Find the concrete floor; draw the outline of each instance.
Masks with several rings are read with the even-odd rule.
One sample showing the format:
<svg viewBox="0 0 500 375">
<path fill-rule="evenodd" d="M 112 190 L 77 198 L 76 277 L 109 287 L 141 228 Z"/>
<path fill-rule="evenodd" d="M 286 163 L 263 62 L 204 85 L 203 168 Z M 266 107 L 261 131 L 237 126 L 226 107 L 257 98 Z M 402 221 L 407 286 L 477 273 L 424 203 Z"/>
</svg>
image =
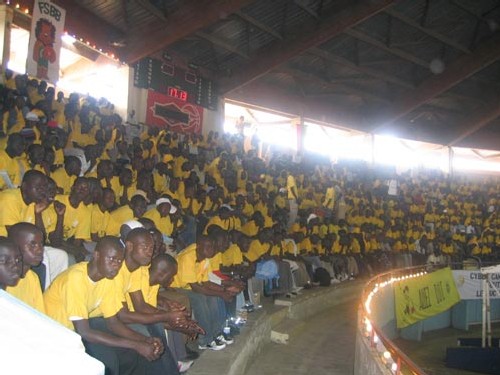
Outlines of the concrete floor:
<svg viewBox="0 0 500 375">
<path fill-rule="evenodd" d="M 356 318 L 357 313 L 358 293 L 352 295 L 352 301 L 339 305 L 332 309 L 305 320 L 287 320 L 273 330 L 288 333 L 290 337 L 287 345 L 268 343 L 248 368 L 246 375 L 283 375 L 298 374 L 333 375 L 337 374 L 342 375 L 352 374 L 353 370 Z"/>
<path fill-rule="evenodd" d="M 468 332 L 452 328 L 448 328 L 424 333 L 421 342 L 411 341 L 400 339 L 395 340 L 396 345 L 402 349 L 405 353 L 429 375 L 473 375 L 479 373 L 445 367 L 444 364 L 446 352 L 446 347 L 456 347 L 458 338 L 474 337 L 477 338 L 481 337 L 481 325 L 473 325 Z M 493 337 L 500 337 L 500 324 L 492 324 Z"/>
</svg>

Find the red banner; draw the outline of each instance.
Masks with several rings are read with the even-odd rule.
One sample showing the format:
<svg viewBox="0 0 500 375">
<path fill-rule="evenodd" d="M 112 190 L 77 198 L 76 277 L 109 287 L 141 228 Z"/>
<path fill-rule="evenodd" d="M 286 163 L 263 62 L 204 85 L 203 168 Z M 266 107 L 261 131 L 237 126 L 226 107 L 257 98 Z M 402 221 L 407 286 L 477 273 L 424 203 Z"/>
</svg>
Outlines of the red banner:
<svg viewBox="0 0 500 375">
<path fill-rule="evenodd" d="M 183 133 L 200 133 L 202 129 L 203 115 L 203 108 L 199 106 L 180 100 L 171 97 L 148 89 L 146 124 L 151 125 L 169 128 L 170 130 Z"/>
</svg>

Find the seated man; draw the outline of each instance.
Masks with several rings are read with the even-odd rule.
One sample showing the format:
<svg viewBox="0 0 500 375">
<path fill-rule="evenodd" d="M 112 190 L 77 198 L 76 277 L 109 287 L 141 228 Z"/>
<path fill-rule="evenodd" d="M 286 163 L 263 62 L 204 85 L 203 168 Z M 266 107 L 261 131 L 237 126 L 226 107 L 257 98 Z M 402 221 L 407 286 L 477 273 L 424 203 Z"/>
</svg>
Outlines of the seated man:
<svg viewBox="0 0 500 375">
<path fill-rule="evenodd" d="M 143 273 L 143 278 L 141 284 L 141 293 L 136 292 L 129 295 L 134 309 L 137 307 L 137 311 L 187 311 L 186 307 L 177 302 L 159 296 L 158 293 L 161 286 L 168 288 L 177 272 L 177 263 L 174 257 L 167 254 L 161 254 L 153 258 L 148 274 L 149 278 L 145 279 L 146 273 Z M 198 333 L 205 334 L 195 321 L 191 320 L 186 312 L 186 318 L 179 321 L 172 320 L 165 322 L 165 328 L 168 329 L 168 338 L 169 346 L 179 366 L 180 373 L 187 371 L 193 362 L 189 361 L 184 343 L 182 332 L 195 337 Z"/>
<path fill-rule="evenodd" d="M 55 200 L 61 203 L 65 206 L 63 225 L 63 241 L 62 248 L 75 257 L 76 261 L 82 261 L 88 255 L 83 245 L 83 241 L 90 241 L 91 212 L 89 208 L 85 205 L 85 201 L 88 197 L 90 193 L 90 188 L 88 179 L 82 177 L 78 177 L 71 188 L 70 195 L 56 195 Z"/>
<path fill-rule="evenodd" d="M 22 269 L 22 255 L 18 248 L 12 240 L 5 238 L 0 238 L 0 289 L 4 290 L 8 287 L 14 287 L 19 282 Z"/>
<path fill-rule="evenodd" d="M 220 313 L 218 301 L 216 297 L 220 297 L 229 302 L 234 296 L 222 286 L 209 281 L 210 260 L 215 254 L 213 241 L 207 236 L 201 235 L 197 237 L 197 242 L 189 246 L 180 253 L 177 258 L 178 266 L 178 272 L 171 286 L 177 288 L 188 296 L 196 319 L 205 331 L 206 335 L 199 335 L 198 339 L 199 349 L 204 350 L 205 349 L 218 350 L 224 349 L 226 345 L 225 338 L 221 334 L 225 320 L 225 316 Z"/>
<path fill-rule="evenodd" d="M 110 220 L 110 211 L 113 207 L 115 203 L 115 194 L 113 190 L 109 188 L 102 189 L 102 194 L 97 204 L 93 204 L 91 215 L 91 240 L 97 242 L 99 238 L 105 236 L 105 232 L 108 224 Z"/>
<path fill-rule="evenodd" d="M 177 210 L 168 197 L 160 197 L 156 202 L 156 207 L 152 208 L 145 213 L 144 217 L 152 220 L 157 228 L 161 232 L 164 237 L 171 237 L 174 230 L 174 226 L 171 219 L 170 215 L 174 214 Z"/>
<path fill-rule="evenodd" d="M 33 224 L 22 222 L 9 227 L 9 237 L 19 248 L 22 254 L 23 263 L 22 265 L 21 278 L 17 285 L 12 287 L 8 287 L 6 291 L 42 313 L 45 313 L 45 309 L 42 292 L 41 282 L 37 274 L 30 268 L 41 265 L 43 257 L 43 236 L 42 231 Z"/>
<path fill-rule="evenodd" d="M 87 353 L 103 362 L 106 367 L 107 373 L 115 375 L 128 374 L 143 374 L 147 363 L 143 360 L 154 361 L 159 357 L 163 349 L 161 343 L 157 340 L 145 337 L 129 329 L 118 319 L 117 314 L 121 308 L 121 304 L 118 298 L 113 280 L 117 275 L 122 265 L 124 257 L 124 250 L 119 240 L 113 237 L 103 237 L 97 244 L 91 261 L 78 263 L 69 268 L 56 278 L 44 295 L 47 314 L 52 318 L 68 328 L 74 330 L 81 335 Z"/>
<path fill-rule="evenodd" d="M 124 263 L 115 281 L 115 289 L 118 293 L 117 298 L 121 300 L 122 307 L 118 314 L 121 321 L 129 325 L 132 329 L 144 334 L 161 340 L 165 349 L 159 360 L 152 363 L 152 367 L 159 373 L 178 374 L 177 365 L 167 345 L 164 329 L 161 323 L 178 324 L 186 320 L 185 310 L 178 310 L 164 311 L 146 303 L 141 290 L 143 282 L 147 283 L 149 279 L 149 266 L 152 258 L 154 245 L 153 239 L 149 231 L 141 227 L 135 227 L 132 231 L 126 223 L 121 229 L 122 240 L 125 244 L 125 254 Z"/>
<path fill-rule="evenodd" d="M 142 217 L 146 211 L 147 205 L 147 201 L 142 195 L 138 194 L 131 197 L 130 203 L 115 210 L 110 213 L 110 217 L 108 225 L 106 229 L 106 234 L 111 235 L 118 236 L 120 232 L 121 225 L 127 221 L 135 219 L 135 220 Z"/>
<path fill-rule="evenodd" d="M 78 157 L 69 155 L 65 159 L 64 168 L 60 168 L 51 174 L 52 179 L 57 183 L 58 189 L 61 194 L 70 194 L 71 189 L 76 179 L 81 173 L 82 165 L 81 161 Z"/>
<path fill-rule="evenodd" d="M 0 211 L 0 236 L 7 236 L 7 227 L 23 221 L 33 223 L 41 228 L 41 212 L 45 209 L 48 204 L 46 201 L 46 193 L 47 177 L 42 173 L 35 170 L 30 170 L 24 174 L 20 189 L 8 189 L 0 192 L 0 205 L 2 208 Z"/>
</svg>

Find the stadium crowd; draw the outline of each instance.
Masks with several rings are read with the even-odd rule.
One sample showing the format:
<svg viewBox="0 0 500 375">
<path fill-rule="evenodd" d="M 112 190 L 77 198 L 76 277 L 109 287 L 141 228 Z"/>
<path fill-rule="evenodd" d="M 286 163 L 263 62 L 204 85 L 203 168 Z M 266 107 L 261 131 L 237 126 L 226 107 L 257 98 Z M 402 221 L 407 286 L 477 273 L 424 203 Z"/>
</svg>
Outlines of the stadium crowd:
<svg viewBox="0 0 500 375">
<path fill-rule="evenodd" d="M 255 148 L 245 149 L 243 134 L 182 134 L 159 128 L 125 124 L 108 101 L 72 94 L 67 98 L 44 83 L 5 70 L 1 94 L 2 118 L 0 137 L 0 287 L 80 335 L 88 353 L 104 362 L 110 374 L 175 373 L 186 371 L 198 354 L 185 345 L 187 339 L 197 339 L 198 349 L 221 350 L 232 343 L 244 318 L 235 319 L 240 311 L 256 309 L 260 283 L 264 294 L 291 299 L 304 288 L 329 285 L 399 267 L 423 264 L 453 264 L 475 256 L 485 262 L 498 260 L 500 241 L 500 221 L 498 215 L 499 180 L 445 176 L 437 172 L 399 175 L 358 162 L 331 163 L 318 155 L 303 155 L 299 160 L 276 148 L 263 159 Z"/>
</svg>

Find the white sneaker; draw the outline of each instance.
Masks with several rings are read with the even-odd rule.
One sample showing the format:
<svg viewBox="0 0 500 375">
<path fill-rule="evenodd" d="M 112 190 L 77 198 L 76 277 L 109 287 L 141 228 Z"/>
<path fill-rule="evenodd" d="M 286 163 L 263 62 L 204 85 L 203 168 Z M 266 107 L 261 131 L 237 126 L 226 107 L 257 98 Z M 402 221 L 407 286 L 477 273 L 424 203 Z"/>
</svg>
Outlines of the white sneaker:
<svg viewBox="0 0 500 375">
<path fill-rule="evenodd" d="M 216 351 L 224 349 L 226 346 L 226 344 L 222 342 L 221 342 L 216 339 L 215 341 L 214 339 L 211 343 L 204 345 L 200 345 L 197 347 L 201 350 L 205 350 L 207 349 Z"/>
<path fill-rule="evenodd" d="M 234 339 L 231 335 L 227 334 L 219 334 L 216 338 L 216 340 L 214 341 L 218 342 L 223 343 L 227 345 L 230 345 L 234 343 Z"/>
<path fill-rule="evenodd" d="M 336 278 L 332 278 L 331 281 L 331 285 L 337 284 L 341 282 L 340 280 Z"/>
<path fill-rule="evenodd" d="M 189 370 L 189 369 L 192 365 L 195 362 L 193 361 L 178 361 L 177 363 L 178 365 L 178 369 L 180 373 L 183 373 Z"/>
</svg>

